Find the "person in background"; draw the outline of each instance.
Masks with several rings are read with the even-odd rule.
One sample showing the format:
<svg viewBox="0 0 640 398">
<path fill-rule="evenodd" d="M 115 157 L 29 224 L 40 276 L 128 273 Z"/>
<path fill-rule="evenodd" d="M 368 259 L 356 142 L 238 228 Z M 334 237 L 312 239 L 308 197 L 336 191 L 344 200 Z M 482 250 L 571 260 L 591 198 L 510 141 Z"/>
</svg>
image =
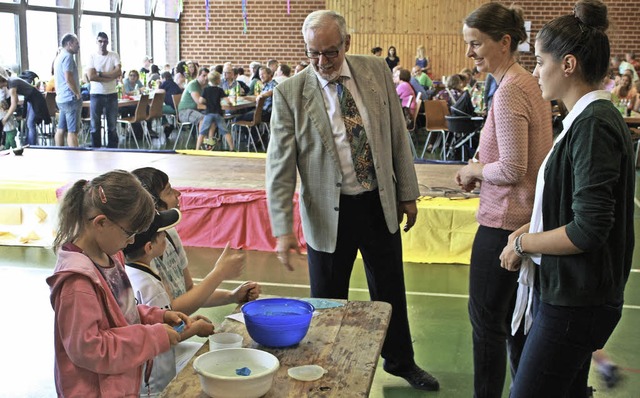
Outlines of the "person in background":
<svg viewBox="0 0 640 398">
<path fill-rule="evenodd" d="M 518 45 L 527 39 L 522 8 L 507 7 L 499 3 L 486 3 L 470 13 L 464 21 L 463 35 L 467 48 L 467 57 L 472 58 L 479 71 L 493 75 L 498 87 L 494 94 L 480 138 L 478 162 L 471 161 L 456 173 L 456 182 L 464 191 L 473 191 L 480 183 L 480 202 L 476 217 L 479 225 L 472 247 L 469 281 L 469 298 L 468 309 L 472 330 L 475 397 L 502 397 L 505 379 L 508 352 L 512 378 L 517 370 L 524 338 L 522 329 L 510 333 L 510 321 L 515 304 L 518 275 L 501 268 L 500 253 L 507 243 L 510 234 L 530 218 L 533 205 L 536 176 L 542 162 L 552 143 L 552 123 L 550 102 L 544 100 L 536 79 L 516 61 Z"/>
<path fill-rule="evenodd" d="M 137 95 L 140 93 L 140 89 L 144 86 L 140 80 L 138 71 L 132 70 L 128 72 L 128 77 L 124 79 L 123 84 L 123 90 L 124 94 L 129 95 Z"/>
<path fill-rule="evenodd" d="M 271 69 L 272 73 L 272 75 L 275 74 L 276 71 L 279 64 L 279 62 L 275 59 L 269 59 L 266 64 L 269 69 Z"/>
<path fill-rule="evenodd" d="M 279 84 L 274 79 L 270 68 L 261 67 L 259 72 L 261 81 L 263 85 L 262 89 L 255 99 L 257 104 L 260 98 L 265 98 L 262 113 L 262 121 L 269 123 L 272 111 L 272 103 L 273 89 Z M 242 120 L 249 121 L 253 120 L 255 111 L 250 111 L 238 117 L 237 120 Z"/>
<path fill-rule="evenodd" d="M 401 104 L 403 108 L 409 108 L 410 113 L 412 116 L 415 112 L 416 102 L 416 93 L 410 83 L 411 74 L 408 70 L 400 68 L 395 70 L 393 74 L 393 80 L 396 85 L 396 92 L 400 98 Z M 409 99 L 411 99 L 411 103 L 409 103 Z"/>
<path fill-rule="evenodd" d="M 45 87 L 45 92 L 54 92 L 56 91 L 55 84 L 55 74 L 54 69 L 55 61 L 62 50 L 62 47 L 58 47 L 58 49 L 55 56 L 51 66 L 51 78 L 46 82 Z"/>
<path fill-rule="evenodd" d="M 619 56 L 615 56 L 611 58 L 611 66 L 617 69 L 620 75 L 623 75 L 629 69 L 632 73 L 632 82 L 636 82 L 639 78 L 636 70 L 633 65 L 628 62 L 624 60 Z"/>
<path fill-rule="evenodd" d="M 395 67 L 399 65 L 400 59 L 397 55 L 397 52 L 395 47 L 394 46 L 390 46 L 388 50 L 388 52 L 387 56 L 385 60 L 390 70 L 393 71 Z"/>
<path fill-rule="evenodd" d="M 227 95 L 220 85 L 221 75 L 214 71 L 209 73 L 208 77 L 209 85 L 205 87 L 198 103 L 206 105 L 206 112 L 198 136 L 195 149 L 199 150 L 204 142 L 211 150 L 215 145 L 213 138 L 213 127 L 217 127 L 218 135 L 225 138 L 230 151 L 234 150 L 233 141 L 231 135 L 227 130 L 225 121 L 223 117 L 223 111 L 221 107 L 221 102 Z M 208 140 L 203 139 L 208 135 Z"/>
<path fill-rule="evenodd" d="M 612 100 L 617 101 L 616 105 L 622 101 L 624 105 L 628 110 L 634 109 L 637 101 L 638 101 L 638 92 L 636 88 L 632 83 L 632 78 L 631 73 L 626 73 L 622 74 L 620 80 L 620 84 L 615 86 L 611 92 Z"/>
<path fill-rule="evenodd" d="M 535 40 L 536 67 L 533 74 L 538 81 L 545 100 L 560 99 L 569 111 L 563 122 L 564 129 L 556 139 L 538 174 L 533 211 L 530 220 L 511 234 L 501 254 L 501 266 L 508 271 L 520 270 L 520 292 L 525 299 L 514 315 L 514 320 L 527 324 L 533 318 L 511 391 L 512 397 L 591 397 L 587 383 L 592 353 L 604 346 L 621 318 L 625 288 L 633 261 L 634 237 L 634 186 L 636 178 L 634 150 L 626 123 L 612 103 L 608 92 L 601 90 L 601 84 L 608 71 L 610 46 L 606 31 L 608 27 L 607 6 L 599 0 L 581 0 L 574 6 L 573 13 L 556 18 L 542 27 Z M 531 303 L 532 312 L 528 311 L 527 297 Z"/>
<path fill-rule="evenodd" d="M 152 72 L 151 69 L 153 60 L 152 59 L 149 55 L 145 55 L 142 62 L 143 62 L 143 66 L 140 68 L 139 72 L 142 73 L 149 74 Z"/>
<path fill-rule="evenodd" d="M 640 62 L 636 58 L 636 54 L 633 52 L 629 52 L 625 54 L 625 60 L 633 66 L 636 71 L 636 72 L 640 71 Z"/>
<path fill-rule="evenodd" d="M 458 73 L 460 76 L 464 76 L 465 84 L 466 82 L 464 89 L 467 90 L 471 90 L 475 87 L 476 81 L 474 77 L 474 74 L 472 70 L 468 68 L 464 68 Z"/>
<path fill-rule="evenodd" d="M 236 76 L 236 80 L 243 83 L 247 88 L 244 93 L 249 93 L 248 87 L 251 79 L 247 76 L 245 75 L 245 71 L 243 67 L 239 67 L 234 69 L 234 73 Z"/>
<path fill-rule="evenodd" d="M 172 228 L 180 221 L 181 217 L 179 210 L 175 208 L 156 213 L 151 226 L 145 231 L 136 235 L 134 242 L 123 249 L 126 260 L 126 273 L 130 280 L 134 295 L 137 303 L 171 311 L 171 300 L 156 269 L 152 265 L 154 259 L 162 255 L 167 247 L 166 230 Z M 140 397 L 159 395 L 176 375 L 177 371 L 177 365 L 175 347 L 155 357 L 152 362 L 146 362 L 144 372 L 146 380 L 141 386 Z M 214 326 L 209 319 L 199 314 L 190 318 L 192 326 L 180 333 L 180 341 L 184 341 L 193 336 L 207 337 L 214 333 Z"/>
<path fill-rule="evenodd" d="M 429 94 L 425 88 L 421 85 L 416 77 L 410 73 L 410 77 L 409 82 L 413 89 L 416 95 L 421 94 L 421 97 L 423 101 L 429 99 Z M 418 66 L 414 66 L 412 72 L 416 70 L 417 68 L 417 74 L 424 73 Z"/>
<path fill-rule="evenodd" d="M 50 301 L 55 313 L 54 338 L 55 365 L 54 370 L 57 396 L 138 396 L 143 378 L 142 367 L 150 360 L 174 346 L 180 341 L 180 334 L 172 327 L 184 322 L 189 329 L 192 321 L 184 313 L 136 304 L 130 281 L 125 272 L 123 256 L 121 250 L 134 241 L 136 232 L 148 229 L 155 215 L 153 200 L 135 176 L 125 171 L 115 170 L 89 180 L 79 179 L 66 191 L 59 210 L 59 225 L 53 246 L 58 258 L 53 274 L 46 281 L 50 288 Z"/>
<path fill-rule="evenodd" d="M 44 96 L 35 87 L 19 77 L 11 76 L 5 68 L 0 67 L 0 89 L 6 88 L 10 97 L 10 103 L 6 115 L 2 120 L 3 123 L 7 123 L 9 117 L 13 115 L 18 105 L 20 94 L 24 97 L 27 120 L 28 133 L 27 136 L 27 144 L 32 145 L 37 145 L 37 131 L 36 126 L 42 122 L 51 123 L 51 120 Z"/>
<path fill-rule="evenodd" d="M 56 97 L 56 103 L 59 110 L 58 126 L 54 138 L 56 146 L 64 146 L 66 131 L 67 145 L 71 147 L 78 147 L 78 138 L 77 133 L 81 127 L 82 96 L 81 96 L 79 75 L 77 65 L 73 57 L 78 53 L 80 47 L 78 39 L 76 35 L 72 33 L 68 33 L 63 36 L 61 43 L 62 49 L 54 63 L 54 74 L 57 88 Z"/>
<path fill-rule="evenodd" d="M 207 87 L 209 70 L 209 68 L 201 67 L 197 78 L 188 83 L 184 91 L 179 104 L 178 105 L 179 119 L 182 121 L 186 121 L 198 125 L 198 130 L 200 129 L 202 120 L 203 120 L 204 116 L 197 108 L 203 87 Z"/>
<path fill-rule="evenodd" d="M 279 84 L 291 76 L 291 68 L 289 65 L 285 64 L 279 64 L 277 69 L 274 75 L 274 80 Z"/>
<path fill-rule="evenodd" d="M 108 139 L 107 145 L 110 149 L 118 147 L 118 138 L 116 126 L 118 111 L 118 98 L 116 88 L 116 81 L 122 76 L 120 57 L 116 52 L 106 50 L 109 43 L 108 36 L 103 32 L 99 32 L 97 36 L 97 43 L 98 49 L 96 53 L 91 54 L 87 68 L 87 74 L 91 82 L 90 89 L 90 105 L 91 125 L 92 147 L 97 148 L 102 146 L 102 136 L 101 127 L 103 110 L 106 116 L 107 130 Z"/>
<path fill-rule="evenodd" d="M 151 66 L 151 72 L 147 77 L 147 84 L 149 88 L 151 88 L 153 84 L 153 82 L 160 79 L 160 71 L 158 66 L 154 64 L 152 65 Z"/>
<path fill-rule="evenodd" d="M 16 119 L 13 114 L 8 114 L 9 104 L 4 100 L 0 100 L 0 134 L 4 134 L 4 149 L 17 148 L 18 146 L 16 141 L 16 137 L 18 132 Z"/>
<path fill-rule="evenodd" d="M 440 91 L 435 95 L 434 99 L 447 101 L 449 107 L 453 106 L 461 95 L 464 89 L 464 82 L 461 76 L 457 74 L 447 77 L 446 88 Z"/>
<path fill-rule="evenodd" d="M 172 115 L 176 112 L 174 103 L 173 102 L 173 95 L 178 94 L 182 94 L 183 90 L 174 82 L 171 73 L 166 71 L 162 73 L 160 81 L 161 81 L 159 88 L 165 90 L 165 97 L 163 107 L 163 114 L 167 114 Z M 169 124 L 167 120 L 163 117 L 164 133 L 167 139 L 173 130 L 173 126 Z"/>
<path fill-rule="evenodd" d="M 407 312 L 399 223 L 406 214 L 405 233 L 415 224 L 419 191 L 405 122 L 389 69 L 381 58 L 369 56 L 346 56 L 351 44 L 344 17 L 334 11 L 322 10 L 310 13 L 303 22 L 302 33 L 311 67 L 274 88 L 274 109 L 271 126 L 271 140 L 267 149 L 266 177 L 267 199 L 272 231 L 277 240 L 277 257 L 287 269 L 293 270 L 291 250 L 299 253 L 298 241 L 293 229 L 294 210 L 293 202 L 298 172 L 300 176 L 300 209 L 304 236 L 307 242 L 307 255 L 312 297 L 348 299 L 350 277 L 358 249 L 364 261 L 371 300 L 385 301 L 392 305 L 391 319 L 382 350 L 385 371 L 406 380 L 414 388 L 424 390 L 439 390 L 439 382 L 415 363 Z"/>
<path fill-rule="evenodd" d="M 185 76 L 189 82 L 190 81 L 196 79 L 199 74 L 199 64 L 196 62 L 191 60 L 186 62 L 186 69 Z"/>
<path fill-rule="evenodd" d="M 380 47 L 376 46 L 371 49 L 371 53 L 375 56 L 380 57 L 382 56 L 382 51 L 384 50 Z"/>
<path fill-rule="evenodd" d="M 304 61 L 301 61 L 301 62 L 297 64 L 294 71 L 294 75 L 299 73 L 305 69 L 308 65 L 308 63 Z"/>
<path fill-rule="evenodd" d="M 171 299 L 172 308 L 190 315 L 202 307 L 219 306 L 234 303 L 238 304 L 257 299 L 260 294 L 261 288 L 258 283 L 249 281 L 241 284 L 234 290 L 219 289 L 219 285 L 224 281 L 238 277 L 242 272 L 245 266 L 245 254 L 241 251 L 231 252 L 228 244 L 216 262 L 215 266 L 199 284 L 194 284 L 188 265 L 188 260 L 180 238 L 175 228 L 171 228 L 166 231 L 167 244 L 163 255 L 154 259 L 153 265 L 157 270 Z M 180 192 L 172 188 L 167 175 L 160 170 L 150 167 L 145 167 L 132 171 L 155 200 L 157 210 L 161 211 L 170 208 L 178 208 Z"/>
<path fill-rule="evenodd" d="M 249 84 L 249 94 L 252 95 L 256 95 L 256 92 L 255 87 L 257 82 L 260 82 L 259 71 L 261 67 L 260 63 L 255 61 L 250 63 L 251 79 L 250 83 Z"/>
<path fill-rule="evenodd" d="M 423 87 L 424 90 L 428 90 L 433 87 L 433 82 L 420 66 L 417 65 L 412 68 L 412 74 L 415 78 L 419 84 L 419 85 Z M 423 98 L 426 99 L 426 97 Z"/>
<path fill-rule="evenodd" d="M 167 64 L 164 65 L 163 73 L 164 72 L 171 72 L 171 65 L 167 63 Z"/>
<path fill-rule="evenodd" d="M 416 54 L 415 66 L 418 66 L 421 70 L 426 71 L 428 64 L 428 59 L 425 54 L 425 46 L 421 45 L 417 47 Z"/>
<path fill-rule="evenodd" d="M 231 63 L 228 62 L 223 65 L 223 73 L 224 79 L 222 79 L 220 86 L 229 96 L 236 93 L 241 96 L 247 95 L 245 91 L 236 79 L 236 74 L 233 67 Z"/>
<path fill-rule="evenodd" d="M 186 74 L 187 68 L 187 66 L 186 61 L 179 61 L 176 65 L 173 72 L 173 79 L 178 86 L 182 89 L 184 89 L 187 82 Z"/>
</svg>

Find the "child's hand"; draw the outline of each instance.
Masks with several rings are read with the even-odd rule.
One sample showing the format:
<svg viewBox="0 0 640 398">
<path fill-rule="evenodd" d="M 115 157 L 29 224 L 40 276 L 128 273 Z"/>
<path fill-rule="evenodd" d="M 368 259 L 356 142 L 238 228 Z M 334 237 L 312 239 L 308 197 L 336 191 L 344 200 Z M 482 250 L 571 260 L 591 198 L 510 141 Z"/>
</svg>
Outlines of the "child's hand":
<svg viewBox="0 0 640 398">
<path fill-rule="evenodd" d="M 230 293 L 233 297 L 235 302 L 239 304 L 255 300 L 260 297 L 261 290 L 261 286 L 256 282 L 248 281 L 239 286 Z"/>
<path fill-rule="evenodd" d="M 168 335 L 169 340 L 171 346 L 175 346 L 177 344 L 181 341 L 181 338 L 179 333 L 173 329 L 173 327 L 165 323 L 166 324 L 163 324 Z"/>
<path fill-rule="evenodd" d="M 231 252 L 229 248 L 230 243 L 228 242 L 222 254 L 216 262 L 214 270 L 215 272 L 219 272 L 222 279 L 227 280 L 236 278 L 241 275 L 244 270 L 245 264 L 245 253 L 242 251 Z"/>
<path fill-rule="evenodd" d="M 180 324 L 183 320 L 187 328 L 190 326 L 191 320 L 187 315 L 181 312 L 169 310 L 164 313 L 163 322 L 172 326 L 176 326 Z"/>
<path fill-rule="evenodd" d="M 194 333 L 201 337 L 207 337 L 214 333 L 215 328 L 212 322 L 207 318 L 201 315 L 197 315 L 191 318 L 191 325 L 190 327 L 192 336 Z"/>
</svg>

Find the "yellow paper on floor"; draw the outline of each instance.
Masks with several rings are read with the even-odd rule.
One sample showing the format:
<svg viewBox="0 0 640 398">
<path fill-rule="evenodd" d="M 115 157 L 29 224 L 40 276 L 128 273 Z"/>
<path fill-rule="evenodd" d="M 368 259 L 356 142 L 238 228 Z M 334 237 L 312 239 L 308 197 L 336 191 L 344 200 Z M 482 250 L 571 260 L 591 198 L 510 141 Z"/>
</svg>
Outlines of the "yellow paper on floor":
<svg viewBox="0 0 640 398">
<path fill-rule="evenodd" d="M 11 241 L 16 239 L 16 236 L 13 234 L 9 232 L 4 231 L 0 231 L 0 241 Z"/>
<path fill-rule="evenodd" d="M 0 206 L 0 224 L 7 225 L 22 225 L 22 211 L 21 206 Z"/>
<path fill-rule="evenodd" d="M 30 232 L 30 233 L 25 236 L 20 237 L 19 240 L 21 243 L 26 244 L 31 242 L 34 241 L 40 240 L 40 236 L 38 235 L 33 231 Z"/>
</svg>

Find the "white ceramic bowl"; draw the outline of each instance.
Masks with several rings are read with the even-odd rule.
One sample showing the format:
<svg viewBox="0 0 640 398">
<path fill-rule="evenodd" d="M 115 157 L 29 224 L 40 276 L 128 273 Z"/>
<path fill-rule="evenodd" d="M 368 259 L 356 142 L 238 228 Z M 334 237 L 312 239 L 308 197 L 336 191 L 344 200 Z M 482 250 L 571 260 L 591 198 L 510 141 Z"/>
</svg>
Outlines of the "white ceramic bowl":
<svg viewBox="0 0 640 398">
<path fill-rule="evenodd" d="M 193 366 L 199 377 L 203 391 L 212 398 L 257 398 L 266 394 L 271 388 L 275 374 L 279 368 L 279 360 L 273 355 L 267 352 L 255 349 L 245 348 L 227 348 L 208 352 L 198 357 L 194 362 Z M 247 376 L 236 375 L 236 369 L 249 368 L 252 373 Z"/>
</svg>

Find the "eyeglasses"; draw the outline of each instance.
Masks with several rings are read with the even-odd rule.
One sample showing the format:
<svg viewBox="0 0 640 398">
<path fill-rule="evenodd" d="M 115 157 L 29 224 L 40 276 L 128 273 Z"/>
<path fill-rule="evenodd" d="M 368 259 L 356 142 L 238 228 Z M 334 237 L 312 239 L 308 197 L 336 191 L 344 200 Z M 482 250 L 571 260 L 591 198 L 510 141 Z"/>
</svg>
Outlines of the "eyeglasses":
<svg viewBox="0 0 640 398">
<path fill-rule="evenodd" d="M 123 233 L 127 236 L 126 240 L 128 240 L 134 237 L 137 233 L 138 232 L 133 232 L 129 231 L 124 228 L 118 223 L 112 220 L 110 220 L 111 222 L 120 228 Z"/>
<path fill-rule="evenodd" d="M 335 50 L 333 51 L 320 52 L 314 51 L 305 51 L 305 55 L 310 59 L 319 59 L 321 55 L 322 56 L 323 56 L 330 59 L 335 58 L 339 55 L 340 50 Z"/>
</svg>

